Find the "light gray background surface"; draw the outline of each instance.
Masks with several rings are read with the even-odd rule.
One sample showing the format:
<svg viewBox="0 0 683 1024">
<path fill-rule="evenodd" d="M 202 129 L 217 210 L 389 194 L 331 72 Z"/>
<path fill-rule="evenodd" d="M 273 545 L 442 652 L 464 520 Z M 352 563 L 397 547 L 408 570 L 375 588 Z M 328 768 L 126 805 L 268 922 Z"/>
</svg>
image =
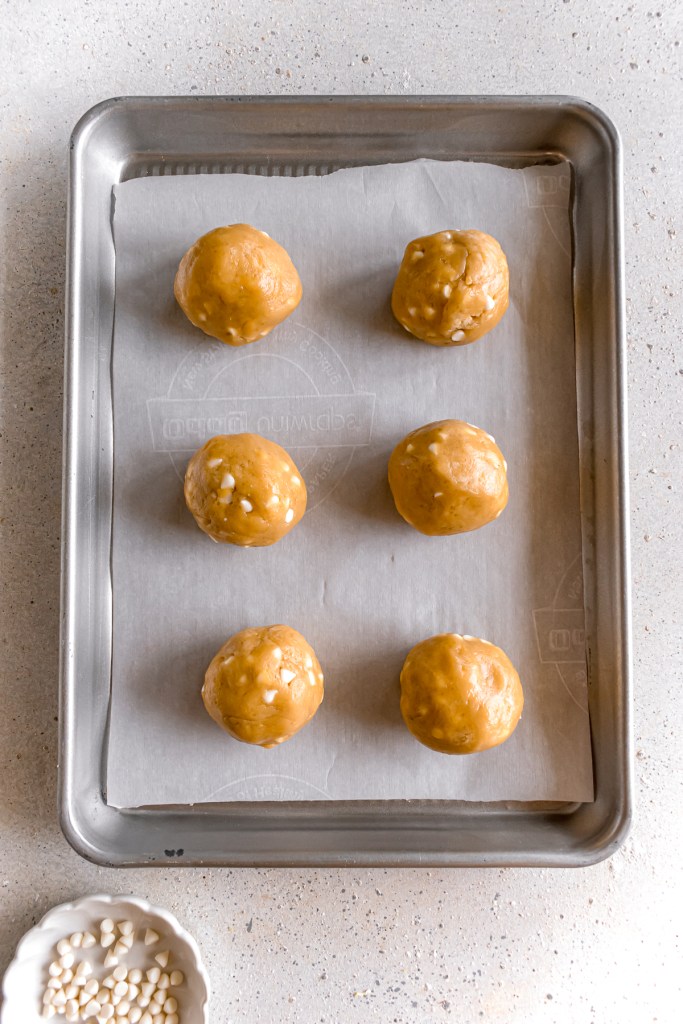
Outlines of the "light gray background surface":
<svg viewBox="0 0 683 1024">
<path fill-rule="evenodd" d="M 52 904 L 92 891 L 134 892 L 167 906 L 196 934 L 215 986 L 213 1021 L 416 1024 L 429 1021 L 573 1024 L 666 1024 L 679 1018 L 681 994 L 680 929 L 675 897 L 681 895 L 681 515 L 682 256 L 681 169 L 683 5 L 672 2 L 550 2 L 385 3 L 292 1 L 206 4 L 37 0 L 24 5 L 0 3 L 0 529 L 0 668 L 0 969 L 4 969 L 21 934 Z M 192 93 L 575 93 L 602 106 L 618 123 L 624 140 L 635 643 L 637 816 L 632 836 L 610 862 L 580 871 L 102 870 L 79 859 L 60 836 L 55 813 L 60 474 L 66 143 L 73 124 L 90 105 L 113 94 Z"/>
</svg>

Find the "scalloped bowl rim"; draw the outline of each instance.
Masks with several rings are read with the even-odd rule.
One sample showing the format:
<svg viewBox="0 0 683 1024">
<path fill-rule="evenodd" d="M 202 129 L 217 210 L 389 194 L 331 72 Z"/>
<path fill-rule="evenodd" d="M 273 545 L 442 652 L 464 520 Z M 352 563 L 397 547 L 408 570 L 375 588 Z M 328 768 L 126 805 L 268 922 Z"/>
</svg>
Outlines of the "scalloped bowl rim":
<svg viewBox="0 0 683 1024">
<path fill-rule="evenodd" d="M 84 910 L 91 903 L 100 903 L 111 907 L 131 905 L 147 916 L 159 918 L 166 924 L 170 932 L 187 946 L 191 954 L 193 965 L 204 987 L 204 995 L 199 1006 L 204 1024 L 208 1024 L 208 1010 L 210 998 L 210 982 L 208 974 L 203 964 L 199 947 L 195 939 L 179 922 L 171 912 L 137 896 L 123 894 L 116 896 L 99 893 L 94 893 L 70 902 L 56 905 L 49 909 L 36 924 L 24 934 L 17 945 L 14 956 L 3 975 L 2 984 L 2 1005 L 0 1009 L 0 1024 L 12 1024 L 9 1014 L 12 1008 L 10 998 L 6 989 L 6 983 L 12 972 L 18 968 L 22 961 L 25 950 L 35 935 L 51 926 L 51 918 L 55 916 Z"/>
</svg>

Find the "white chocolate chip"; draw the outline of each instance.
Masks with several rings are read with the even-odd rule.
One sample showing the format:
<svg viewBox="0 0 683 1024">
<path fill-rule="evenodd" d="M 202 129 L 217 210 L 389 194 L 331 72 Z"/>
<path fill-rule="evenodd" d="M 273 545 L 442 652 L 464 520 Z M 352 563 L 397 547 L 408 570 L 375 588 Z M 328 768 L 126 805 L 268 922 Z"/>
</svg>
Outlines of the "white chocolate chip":
<svg viewBox="0 0 683 1024">
<path fill-rule="evenodd" d="M 110 1002 L 112 997 L 112 994 L 110 990 L 105 988 L 101 988 L 93 998 L 102 1005 L 106 1004 Z"/>
<path fill-rule="evenodd" d="M 82 944 L 82 948 L 86 949 L 91 948 L 95 945 L 97 940 L 93 934 L 89 932 L 83 934 Z"/>
<path fill-rule="evenodd" d="M 101 1005 L 95 1000 L 91 1000 L 85 1007 L 84 1012 L 84 1018 L 95 1016 L 100 1013 L 101 1009 Z"/>
<path fill-rule="evenodd" d="M 117 957 L 121 957 L 126 955 L 129 951 L 129 947 L 125 937 L 116 942 L 114 948 L 114 952 Z"/>
<path fill-rule="evenodd" d="M 291 473 L 292 471 L 290 465 L 286 462 L 282 462 L 281 465 L 282 470 L 287 473 Z"/>
<path fill-rule="evenodd" d="M 162 1005 L 154 1000 L 149 1003 L 148 1012 L 152 1015 L 153 1019 L 162 1012 Z"/>
<path fill-rule="evenodd" d="M 150 1013 L 146 1011 L 140 1019 L 140 1024 L 153 1024 L 153 1018 Z"/>
<path fill-rule="evenodd" d="M 61 975 L 63 971 L 62 967 L 59 963 L 55 961 L 50 964 L 48 968 L 48 974 L 52 977 L 57 977 Z"/>
<path fill-rule="evenodd" d="M 444 297 L 449 298 L 452 292 L 452 287 L 450 284 L 446 284 L 443 288 L 443 293 Z"/>
<path fill-rule="evenodd" d="M 271 506 L 277 505 L 279 502 L 279 497 L 277 494 L 273 494 L 269 500 L 268 501 L 268 505 Z"/>
<path fill-rule="evenodd" d="M 142 978 L 142 971 L 138 968 L 134 968 L 128 972 L 128 979 L 130 983 L 135 984 L 139 984 Z"/>
<path fill-rule="evenodd" d="M 263 699 L 264 703 L 268 704 L 272 704 L 274 700 L 277 695 L 277 690 L 266 690 L 263 695 Z"/>
<path fill-rule="evenodd" d="M 301 481 L 299 477 L 293 476 L 291 480 L 292 485 L 297 486 L 297 487 L 301 485 Z"/>
<path fill-rule="evenodd" d="M 60 990 L 63 986 L 61 980 L 57 977 L 49 977 L 47 984 L 47 989 L 56 990 Z"/>
<path fill-rule="evenodd" d="M 285 685 L 290 683 L 296 676 L 295 672 L 285 668 L 280 670 L 280 677 L 282 681 Z"/>
<path fill-rule="evenodd" d="M 177 1000 L 173 996 L 169 996 L 166 1000 L 163 1008 L 165 1013 L 169 1014 L 177 1012 L 178 1005 Z"/>
<path fill-rule="evenodd" d="M 124 981 L 118 981 L 115 986 L 113 990 L 114 994 L 119 997 L 122 998 L 128 994 L 129 988 L 128 984 Z"/>
<path fill-rule="evenodd" d="M 103 1006 L 101 1011 L 100 1018 L 106 1021 L 110 1020 L 115 1014 L 115 1008 L 110 1004 L 106 1004 L 108 1005 Z"/>
<path fill-rule="evenodd" d="M 226 472 L 223 477 L 220 485 L 221 489 L 225 489 L 232 490 L 235 488 L 235 478 L 230 472 Z"/>
<path fill-rule="evenodd" d="M 285 523 L 289 523 L 293 520 L 294 516 L 294 510 L 290 508 L 291 509 L 288 509 L 285 515 Z"/>
<path fill-rule="evenodd" d="M 116 967 L 119 961 L 113 950 L 109 949 L 106 954 L 104 961 L 105 968 Z"/>
<path fill-rule="evenodd" d="M 452 341 L 457 342 L 462 341 L 465 337 L 465 333 L 461 330 L 457 330 L 452 334 L 451 339 Z"/>
<path fill-rule="evenodd" d="M 118 923 L 118 928 L 120 935 L 129 936 L 134 935 L 134 926 L 133 922 L 129 920 L 126 920 Z"/>
<path fill-rule="evenodd" d="M 406 453 L 411 453 L 414 449 L 414 445 L 410 443 L 406 446 Z"/>
<path fill-rule="evenodd" d="M 489 311 L 493 309 L 495 305 L 495 301 L 488 293 L 484 293 L 485 303 L 485 310 Z"/>
<path fill-rule="evenodd" d="M 167 1015 L 165 1024 L 179 1024 L 179 1016 L 174 1012 Z"/>
<path fill-rule="evenodd" d="M 146 972 L 146 976 L 149 982 L 156 984 L 157 983 L 161 973 L 160 967 L 153 967 Z M 163 954 L 160 954 L 155 958 L 158 962 L 159 956 L 163 956 Z M 166 962 L 161 965 L 166 967 Z"/>
<path fill-rule="evenodd" d="M 417 250 L 412 253 L 411 258 L 412 262 L 420 259 L 424 257 L 424 252 L 419 250 Z"/>
<path fill-rule="evenodd" d="M 47 1019 L 51 1018 L 55 1016 L 57 1011 L 51 1004 L 44 1004 L 42 1011 L 42 1017 Z"/>
<path fill-rule="evenodd" d="M 151 998 L 154 993 L 157 984 L 148 981 L 141 984 L 141 989 L 142 995 Z"/>
<path fill-rule="evenodd" d="M 78 1020 L 79 1010 L 79 1006 L 77 1001 L 73 999 L 68 999 L 65 1005 L 64 1010 L 67 1019 L 74 1020 Z"/>
<path fill-rule="evenodd" d="M 67 1000 L 64 991 L 61 989 L 54 993 L 50 1001 L 53 1006 L 57 1007 L 61 1007 L 65 1006 Z"/>
<path fill-rule="evenodd" d="M 435 499 L 440 497 L 443 496 L 443 492 L 435 492 L 433 496 Z"/>
<path fill-rule="evenodd" d="M 84 989 L 79 996 L 78 1000 L 80 1006 L 83 1006 L 89 1002 L 91 997 Z"/>
<path fill-rule="evenodd" d="M 142 1009 L 138 1006 L 132 1006 L 128 1014 L 131 1024 L 138 1024 L 142 1016 Z"/>
<path fill-rule="evenodd" d="M 140 991 L 139 984 L 131 983 L 129 984 L 128 999 L 131 1000 L 135 1000 L 138 996 Z"/>
<path fill-rule="evenodd" d="M 314 674 L 311 670 L 308 670 L 308 673 L 310 685 L 314 686 L 317 685 L 317 681 Z"/>
<path fill-rule="evenodd" d="M 408 309 L 408 313 L 411 317 L 415 317 L 417 313 L 417 309 L 415 307 L 411 307 Z"/>
<path fill-rule="evenodd" d="M 90 976 L 93 970 L 92 966 L 89 961 L 85 960 L 78 963 L 76 969 L 76 975 L 80 975 L 86 977 Z"/>
<path fill-rule="evenodd" d="M 78 995 L 78 987 L 72 983 L 71 985 L 64 989 L 67 1000 L 72 1000 L 77 999 Z"/>
<path fill-rule="evenodd" d="M 109 933 L 114 932 L 115 928 L 114 920 L 107 918 L 101 921 L 100 928 L 101 932 Z"/>
<path fill-rule="evenodd" d="M 433 442 L 428 445 L 428 450 L 434 454 L 437 454 L 438 450 L 439 447 L 437 443 Z"/>
<path fill-rule="evenodd" d="M 223 460 L 222 458 L 212 458 L 207 461 L 207 468 L 213 469 L 222 464 Z"/>
<path fill-rule="evenodd" d="M 253 510 L 253 506 L 251 502 L 246 499 L 241 499 L 239 503 L 245 513 L 249 513 Z"/>
<path fill-rule="evenodd" d="M 170 975 L 170 982 L 173 987 L 178 987 L 183 984 L 184 980 L 184 975 L 182 971 L 178 970 L 173 970 Z"/>
<path fill-rule="evenodd" d="M 100 940 L 100 944 L 103 948 L 107 948 L 114 944 L 115 940 L 115 935 L 111 932 L 102 932 Z"/>
<path fill-rule="evenodd" d="M 127 1000 L 122 1000 L 116 1008 L 116 1016 L 121 1017 L 128 1016 L 131 1006 L 130 1002 Z"/>
<path fill-rule="evenodd" d="M 144 940 L 145 946 L 153 945 L 159 941 L 159 935 L 155 931 L 151 929 L 147 929 L 145 933 Z"/>
<path fill-rule="evenodd" d="M 73 952 L 67 952 L 63 955 L 62 955 L 59 962 L 62 968 L 67 969 L 71 968 L 75 962 L 75 958 Z"/>
<path fill-rule="evenodd" d="M 425 307 L 424 312 L 425 317 L 430 318 L 434 316 L 436 312 L 436 311 L 433 307 L 427 306 L 429 307 Z"/>
<path fill-rule="evenodd" d="M 135 938 L 134 934 L 125 934 L 121 936 L 119 942 L 121 943 L 130 950 L 134 943 Z"/>
<path fill-rule="evenodd" d="M 84 995 L 92 996 L 96 995 L 98 991 L 100 986 L 96 979 L 93 978 L 88 981 L 83 988 Z M 107 982 L 106 981 L 102 983 L 106 986 Z"/>
<path fill-rule="evenodd" d="M 160 966 L 165 968 L 167 966 L 170 954 L 171 953 L 167 950 L 161 952 L 155 956 L 155 960 Z M 158 977 L 154 979 L 149 978 L 158 982 Z"/>
<path fill-rule="evenodd" d="M 148 1007 L 151 1001 L 151 996 L 139 995 L 137 1002 L 138 1006 L 144 1008 Z"/>
<path fill-rule="evenodd" d="M 112 974 L 113 978 L 117 981 L 123 981 L 128 977 L 128 972 L 126 968 L 122 965 L 116 967 Z"/>
<path fill-rule="evenodd" d="M 71 952 L 71 946 L 70 942 L 66 939 L 61 939 L 57 944 L 56 949 L 60 956 L 63 956 Z"/>
<path fill-rule="evenodd" d="M 55 992 L 47 988 L 43 994 L 42 1001 L 44 1005 L 52 1005 L 53 1000 L 55 995 Z M 61 992 L 61 985 L 59 990 Z"/>
</svg>

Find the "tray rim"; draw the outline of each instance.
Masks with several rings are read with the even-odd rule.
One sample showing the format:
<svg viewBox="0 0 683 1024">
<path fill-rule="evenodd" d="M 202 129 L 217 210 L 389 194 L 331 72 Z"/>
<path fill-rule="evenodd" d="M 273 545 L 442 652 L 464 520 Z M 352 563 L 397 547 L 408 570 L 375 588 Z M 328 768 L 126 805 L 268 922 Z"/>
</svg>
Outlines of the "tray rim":
<svg viewBox="0 0 683 1024">
<path fill-rule="evenodd" d="M 628 482 L 628 446 L 624 328 L 622 155 L 620 136 L 612 120 L 593 104 L 574 96 L 490 95 L 191 96 L 122 96 L 103 100 L 88 110 L 77 122 L 70 140 L 67 234 L 67 275 L 65 329 L 65 375 L 62 530 L 62 584 L 61 599 L 59 818 L 65 837 L 80 855 L 98 864 L 126 866 L 168 865 L 168 859 L 114 855 L 104 847 L 105 835 L 88 835 L 88 823 L 72 794 L 73 744 L 75 727 L 73 691 L 75 650 L 72 632 L 74 599 L 73 552 L 76 505 L 78 414 L 72 398 L 77 388 L 77 361 L 72 348 L 79 336 L 78 303 L 80 280 L 76 265 L 79 243 L 81 182 L 78 173 L 91 130 L 115 113 L 141 105 L 148 107 L 226 108 L 245 105 L 294 107 L 298 106 L 434 108 L 449 106 L 474 108 L 548 108 L 582 117 L 604 138 L 613 180 L 610 215 L 613 235 L 615 378 L 619 533 L 616 553 L 623 590 L 620 596 L 620 691 L 624 712 L 618 741 L 622 755 L 617 776 L 618 800 L 596 841 L 588 848 L 538 854 L 512 849 L 502 853 L 404 850 L 386 849 L 387 829 L 364 829 L 365 848 L 341 851 L 333 848 L 281 852 L 225 851 L 215 858 L 182 859 L 182 851 L 165 851 L 175 865 L 258 866 L 585 866 L 611 856 L 627 837 L 632 819 L 631 652 L 631 601 Z M 120 810 L 106 804 L 101 790 L 92 796 L 100 810 L 130 823 L 142 816 L 155 818 L 160 828 L 172 812 L 167 808 Z M 369 808 L 374 801 L 334 801 L 335 818 L 343 823 L 351 818 L 348 809 Z M 422 803 L 433 805 L 436 801 L 387 801 L 417 810 Z M 476 805 L 458 821 L 467 823 L 480 817 Z M 201 811 L 206 820 L 225 815 L 204 806 Z M 240 814 L 230 817 L 239 831 Z M 243 809 L 246 805 L 220 805 Z"/>
</svg>

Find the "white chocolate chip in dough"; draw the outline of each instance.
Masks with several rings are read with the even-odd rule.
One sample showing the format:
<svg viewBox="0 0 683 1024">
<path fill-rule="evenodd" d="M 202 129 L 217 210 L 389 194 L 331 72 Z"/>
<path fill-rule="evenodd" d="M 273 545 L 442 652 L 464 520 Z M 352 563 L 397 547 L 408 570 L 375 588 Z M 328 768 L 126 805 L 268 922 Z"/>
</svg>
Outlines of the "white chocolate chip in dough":
<svg viewBox="0 0 683 1024">
<path fill-rule="evenodd" d="M 484 293 L 485 303 L 485 307 L 486 311 L 491 311 L 495 305 L 495 301 L 488 293 Z"/>
<path fill-rule="evenodd" d="M 250 513 L 253 509 L 253 505 L 249 500 L 245 499 L 240 499 L 240 505 L 245 513 Z"/>
<path fill-rule="evenodd" d="M 283 656 L 281 648 L 275 647 L 272 652 L 272 654 L 276 661 L 281 661 Z"/>
<path fill-rule="evenodd" d="M 443 288 L 443 294 L 445 298 L 449 298 L 452 292 L 452 287 L 450 284 L 446 284 Z"/>
<path fill-rule="evenodd" d="M 434 454 L 437 454 L 438 452 L 439 447 L 437 443 L 433 442 L 428 445 L 428 450 Z"/>
<path fill-rule="evenodd" d="M 411 261 L 416 261 L 424 257 L 424 252 L 419 250 L 415 250 L 417 251 L 414 251 L 411 257 Z"/>
<path fill-rule="evenodd" d="M 435 492 L 433 496 L 435 499 L 440 497 L 443 496 L 443 492 Z"/>
<path fill-rule="evenodd" d="M 417 313 L 417 309 L 414 307 L 412 307 L 408 309 L 408 313 L 410 317 L 415 317 Z"/>
<path fill-rule="evenodd" d="M 465 333 L 461 330 L 457 330 L 452 334 L 451 339 L 452 341 L 457 342 L 462 341 L 465 337 Z"/>
<path fill-rule="evenodd" d="M 268 506 L 274 506 L 278 504 L 280 500 L 279 496 L 277 494 L 273 494 L 269 500 L 268 501 Z"/>
<path fill-rule="evenodd" d="M 266 690 L 263 695 L 263 699 L 264 703 L 271 705 L 277 695 L 277 690 Z"/>
<path fill-rule="evenodd" d="M 285 523 L 289 523 L 293 520 L 294 516 L 294 510 L 290 508 L 291 509 L 288 509 L 285 515 Z"/>
<path fill-rule="evenodd" d="M 207 468 L 213 469 L 222 464 L 223 460 L 220 458 L 212 458 L 207 461 Z"/>
<path fill-rule="evenodd" d="M 410 442 L 406 447 L 406 453 L 411 453 L 414 449 L 414 445 Z"/>
<path fill-rule="evenodd" d="M 225 489 L 232 490 L 235 488 L 235 478 L 230 472 L 226 472 L 223 477 L 221 481 L 221 489 Z"/>
<path fill-rule="evenodd" d="M 295 672 L 285 668 L 280 670 L 280 677 L 283 683 L 286 685 L 296 678 L 296 674 Z"/>
<path fill-rule="evenodd" d="M 309 681 L 311 686 L 313 686 L 317 685 L 317 681 L 314 674 L 311 670 L 308 670 Z"/>
</svg>

